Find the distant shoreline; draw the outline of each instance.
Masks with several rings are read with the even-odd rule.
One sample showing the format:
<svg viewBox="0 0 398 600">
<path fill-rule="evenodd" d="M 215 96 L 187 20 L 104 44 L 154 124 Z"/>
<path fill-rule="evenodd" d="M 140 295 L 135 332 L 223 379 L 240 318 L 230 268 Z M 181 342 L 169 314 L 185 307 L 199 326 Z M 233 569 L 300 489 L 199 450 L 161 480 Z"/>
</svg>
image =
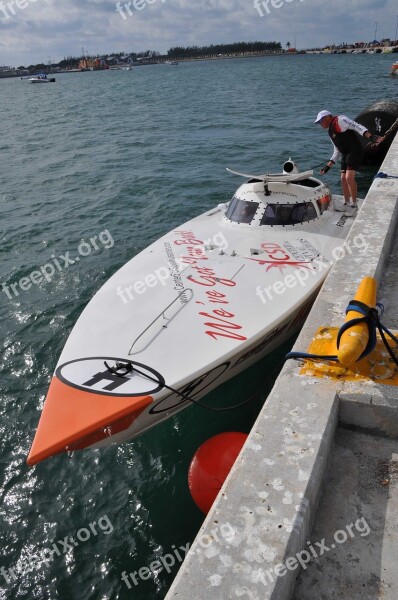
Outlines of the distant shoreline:
<svg viewBox="0 0 398 600">
<path fill-rule="evenodd" d="M 229 55 L 218 56 L 190 57 L 185 57 L 173 59 L 180 63 L 187 62 L 200 62 L 212 60 L 223 60 L 241 58 L 254 58 L 264 56 L 281 56 L 290 55 L 305 54 L 305 51 L 298 51 L 296 52 L 258 52 L 239 54 L 231 56 Z M 164 64 L 166 61 L 171 60 L 170 57 L 158 58 L 159 57 L 143 62 L 138 62 L 131 65 L 134 68 L 143 66 L 147 66 L 159 64 Z M 50 67 L 43 70 L 47 73 L 55 74 L 87 72 L 94 72 L 90 70 L 70 69 L 55 69 Z M 0 72 L 0 78 L 10 78 L 21 77 L 25 78 L 36 74 L 36 72 L 32 72 L 28 75 L 23 75 L 19 70 L 15 73 L 5 72 Z M 94 69 L 97 71 L 118 70 L 116 69 Z M 122 69 L 128 65 L 120 65 L 120 69 Z"/>
<path fill-rule="evenodd" d="M 215 55 L 200 57 L 185 57 L 173 59 L 180 63 L 191 62 L 200 62 L 221 60 L 242 59 L 264 57 L 278 57 L 312 55 L 352 54 L 369 54 L 369 48 L 359 49 L 347 48 L 349 49 L 323 50 L 306 50 L 273 52 L 253 52 L 230 55 L 214 56 Z M 18 78 L 25 79 L 38 73 L 32 72 L 28 75 L 17 70 L 14 72 L 0 72 L 0 79 L 13 78 Z M 132 64 L 133 70 L 137 67 L 163 64 L 170 59 L 169 57 L 156 58 L 148 61 Z M 49 74 L 55 74 L 95 72 L 91 70 L 85 71 L 77 69 L 55 69 L 50 67 L 43 70 Z M 371 54 L 388 54 L 395 55 L 398 51 L 398 46 L 393 47 L 386 47 L 382 48 L 376 47 Z M 99 69 L 95 71 L 119 70 L 117 69 Z M 120 70 L 126 67 L 121 65 Z"/>
</svg>

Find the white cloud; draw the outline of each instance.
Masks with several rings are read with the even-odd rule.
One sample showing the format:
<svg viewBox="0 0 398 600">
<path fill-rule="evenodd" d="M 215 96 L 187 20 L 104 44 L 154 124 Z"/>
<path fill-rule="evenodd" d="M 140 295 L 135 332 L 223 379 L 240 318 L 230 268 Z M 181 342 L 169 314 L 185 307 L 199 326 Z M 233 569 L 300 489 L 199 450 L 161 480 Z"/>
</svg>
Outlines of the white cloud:
<svg viewBox="0 0 398 600">
<path fill-rule="evenodd" d="M 336 0 L 331 4 L 325 4 L 324 0 L 268 0 L 268 10 L 262 18 L 251 0 L 202 0 L 195 2 L 184 0 L 152 0 L 145 7 L 124 19 L 117 13 L 115 0 L 31 0 L 18 0 L 21 4 L 26 3 L 26 8 L 14 8 L 15 14 L 11 14 L 7 0 L 3 0 L 0 6 L 0 31 L 0 64 L 29 64 L 49 60 L 57 61 L 68 55 L 80 55 L 82 46 L 91 53 L 100 54 L 116 51 L 134 51 L 152 49 L 164 52 L 174 45 L 202 45 L 238 41 L 280 41 L 283 45 L 288 41 L 293 42 L 295 37 L 299 48 L 321 46 L 325 44 L 358 41 L 369 41 L 373 38 L 377 20 L 377 37 L 394 37 L 397 18 L 396 0 Z"/>
</svg>

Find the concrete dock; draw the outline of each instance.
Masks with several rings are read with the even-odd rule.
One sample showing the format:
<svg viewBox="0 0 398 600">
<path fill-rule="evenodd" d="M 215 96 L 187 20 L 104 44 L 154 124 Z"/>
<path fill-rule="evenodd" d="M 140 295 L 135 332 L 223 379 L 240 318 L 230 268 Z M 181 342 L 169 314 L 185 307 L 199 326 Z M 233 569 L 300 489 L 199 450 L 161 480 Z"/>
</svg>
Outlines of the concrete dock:
<svg viewBox="0 0 398 600">
<path fill-rule="evenodd" d="M 285 364 L 239 456 L 166 596 L 166 600 L 225 600 L 229 599 L 270 600 L 373 600 L 377 598 L 396 600 L 398 595 L 398 388 L 371 379 L 347 381 L 300 374 L 301 363 L 291 360 Z M 344 320 L 346 307 L 354 295 L 361 279 L 366 276 L 375 277 L 379 283 L 378 300 L 382 300 L 386 309 L 381 321 L 393 330 L 398 328 L 398 139 L 397 135 L 380 170 L 392 177 L 375 179 L 347 239 L 347 251 L 330 272 L 294 347 L 295 351 L 307 351 L 317 329 L 322 326 L 340 327 Z M 223 525 L 228 525 L 229 536 L 223 537 L 216 534 Z M 352 241 L 361 234 L 367 243 L 359 246 Z"/>
</svg>

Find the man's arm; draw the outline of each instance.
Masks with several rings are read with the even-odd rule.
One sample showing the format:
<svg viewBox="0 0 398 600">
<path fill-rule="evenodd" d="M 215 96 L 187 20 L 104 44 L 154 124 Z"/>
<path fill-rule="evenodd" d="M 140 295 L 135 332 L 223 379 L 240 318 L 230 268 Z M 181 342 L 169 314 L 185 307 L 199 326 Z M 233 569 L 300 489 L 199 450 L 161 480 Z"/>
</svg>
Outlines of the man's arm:
<svg viewBox="0 0 398 600">
<path fill-rule="evenodd" d="M 340 159 L 341 155 L 341 153 L 334 144 L 332 141 L 333 149 L 334 149 L 332 157 L 329 160 L 324 167 L 320 170 L 320 174 L 322 175 L 326 174 L 335 163 Z"/>
<path fill-rule="evenodd" d="M 363 136 L 368 129 L 345 115 L 340 115 L 337 120 L 336 127 L 336 132 L 343 132 L 349 129 L 354 131 Z"/>
<path fill-rule="evenodd" d="M 333 149 L 333 154 L 329 161 L 331 161 L 335 164 L 341 157 L 341 153 L 332 141 Z"/>
<path fill-rule="evenodd" d="M 379 136 L 371 134 L 368 129 L 345 115 L 340 115 L 337 120 L 336 126 L 335 127 L 337 132 L 343 132 L 349 129 L 354 131 L 360 135 L 364 137 L 373 143 L 379 143 L 383 138 Z"/>
</svg>

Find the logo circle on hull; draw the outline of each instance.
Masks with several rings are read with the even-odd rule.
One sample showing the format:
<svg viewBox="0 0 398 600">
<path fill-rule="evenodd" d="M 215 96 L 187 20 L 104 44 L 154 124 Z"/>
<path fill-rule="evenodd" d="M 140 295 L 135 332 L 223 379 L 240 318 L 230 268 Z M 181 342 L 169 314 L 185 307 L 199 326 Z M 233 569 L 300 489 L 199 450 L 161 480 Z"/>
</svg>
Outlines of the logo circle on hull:
<svg viewBox="0 0 398 600">
<path fill-rule="evenodd" d="M 67 385 L 93 394 L 123 397 L 135 397 L 155 394 L 164 388 L 165 382 L 164 377 L 154 369 L 144 364 L 120 358 L 110 357 L 88 357 L 67 362 L 56 368 L 55 376 Z M 131 372 L 121 374 L 110 371 L 105 365 L 105 361 L 118 363 L 131 364 L 133 368 Z M 149 378 L 134 371 L 134 366 L 144 373 L 148 373 Z"/>
</svg>

